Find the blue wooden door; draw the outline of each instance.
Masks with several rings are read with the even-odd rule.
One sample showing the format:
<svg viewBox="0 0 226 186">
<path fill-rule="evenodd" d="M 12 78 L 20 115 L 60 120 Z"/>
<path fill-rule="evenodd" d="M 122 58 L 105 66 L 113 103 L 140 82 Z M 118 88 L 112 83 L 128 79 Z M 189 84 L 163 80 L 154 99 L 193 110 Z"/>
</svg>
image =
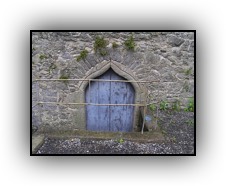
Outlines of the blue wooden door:
<svg viewBox="0 0 226 186">
<path fill-rule="evenodd" d="M 101 106 L 87 105 L 86 110 L 87 130 L 96 131 L 117 131 L 128 132 L 132 131 L 133 125 L 133 120 L 134 106 Z M 134 104 L 134 97 L 135 93 L 134 89 L 130 83 L 126 82 L 110 82 L 98 81 L 94 81 L 90 83 L 90 90 L 88 85 L 86 91 L 86 103 L 107 104 Z M 97 79 L 110 80 L 126 80 L 118 75 L 110 68 L 107 72 L 97 78 Z"/>
</svg>

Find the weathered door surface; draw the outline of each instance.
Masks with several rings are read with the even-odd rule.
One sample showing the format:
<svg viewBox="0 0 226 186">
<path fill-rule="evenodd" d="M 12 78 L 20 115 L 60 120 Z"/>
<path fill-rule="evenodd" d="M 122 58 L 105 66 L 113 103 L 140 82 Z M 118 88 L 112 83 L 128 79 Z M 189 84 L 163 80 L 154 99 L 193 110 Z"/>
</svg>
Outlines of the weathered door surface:
<svg viewBox="0 0 226 186">
<path fill-rule="evenodd" d="M 133 125 L 133 118 L 134 106 L 99 106 L 87 105 L 86 110 L 87 130 L 96 131 L 120 131 L 127 132 L 132 131 Z M 107 104 L 133 104 L 134 102 L 135 93 L 134 89 L 130 83 L 126 82 L 108 82 L 94 81 L 90 83 L 90 91 L 87 85 L 86 92 L 86 103 Z M 110 80 L 126 80 L 118 75 L 110 68 L 107 72 L 97 78 L 97 79 Z"/>
</svg>

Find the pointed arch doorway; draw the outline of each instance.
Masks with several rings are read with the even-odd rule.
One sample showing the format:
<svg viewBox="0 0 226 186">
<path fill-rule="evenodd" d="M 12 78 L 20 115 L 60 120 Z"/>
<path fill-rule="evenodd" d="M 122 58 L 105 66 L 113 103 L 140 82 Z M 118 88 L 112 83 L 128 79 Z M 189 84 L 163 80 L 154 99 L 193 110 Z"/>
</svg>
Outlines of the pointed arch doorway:
<svg viewBox="0 0 226 186">
<path fill-rule="evenodd" d="M 86 107 L 86 126 L 87 130 L 94 131 L 111 131 L 115 132 L 119 131 L 124 132 L 129 132 L 133 131 L 134 106 L 128 106 L 108 105 L 104 106 L 88 105 Z M 97 81 L 92 81 L 89 86 L 86 87 L 85 94 L 85 99 L 87 103 L 102 104 L 134 104 L 135 100 L 135 91 L 131 83 L 125 82 L 119 82 Z M 127 80 L 117 74 L 110 68 L 105 73 L 95 79 L 106 80 Z"/>
</svg>

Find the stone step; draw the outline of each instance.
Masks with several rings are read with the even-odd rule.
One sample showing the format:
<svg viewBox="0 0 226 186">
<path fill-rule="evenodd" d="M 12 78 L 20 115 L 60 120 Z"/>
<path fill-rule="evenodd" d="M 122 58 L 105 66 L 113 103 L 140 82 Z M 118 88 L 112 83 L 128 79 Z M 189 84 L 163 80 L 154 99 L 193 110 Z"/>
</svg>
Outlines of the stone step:
<svg viewBox="0 0 226 186">
<path fill-rule="evenodd" d="M 43 134 L 40 134 L 36 135 L 38 134 L 33 134 L 32 137 L 32 154 L 35 154 L 39 148 L 43 145 L 44 141 L 44 137 L 45 138 Z"/>
</svg>

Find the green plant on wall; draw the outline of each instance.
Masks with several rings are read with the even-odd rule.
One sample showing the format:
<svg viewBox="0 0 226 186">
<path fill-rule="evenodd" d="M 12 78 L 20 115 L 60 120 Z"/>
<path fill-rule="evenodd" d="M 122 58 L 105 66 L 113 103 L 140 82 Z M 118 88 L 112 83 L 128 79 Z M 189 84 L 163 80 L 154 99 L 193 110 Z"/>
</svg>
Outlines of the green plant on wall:
<svg viewBox="0 0 226 186">
<path fill-rule="evenodd" d="M 65 80 L 63 81 L 65 84 L 68 83 L 69 75 L 61 75 L 59 79 Z"/>
<path fill-rule="evenodd" d="M 155 111 L 156 109 L 156 105 L 154 104 L 150 104 L 149 108 L 151 111 Z"/>
<path fill-rule="evenodd" d="M 187 75 L 191 75 L 192 73 L 192 68 L 188 68 L 190 69 L 187 69 L 183 72 Z"/>
<path fill-rule="evenodd" d="M 160 110 L 167 110 L 169 106 L 168 102 L 166 101 L 161 101 L 160 104 Z"/>
<path fill-rule="evenodd" d="M 86 56 L 87 58 L 88 51 L 87 50 L 83 50 L 83 52 L 82 50 L 80 54 L 77 58 L 77 62 L 78 61 L 82 60 L 80 59 L 85 60 Z"/>
<path fill-rule="evenodd" d="M 127 50 L 129 50 L 134 51 L 135 49 L 136 43 L 135 45 L 134 39 L 132 34 L 124 43 L 125 46 Z"/>
<path fill-rule="evenodd" d="M 46 59 L 47 59 L 47 56 L 44 54 L 40 54 L 39 57 L 41 60 Z"/>
<path fill-rule="evenodd" d="M 181 102 L 178 100 L 176 100 L 172 105 L 172 110 L 179 111 L 180 111 L 181 107 Z"/>
<path fill-rule="evenodd" d="M 97 54 L 98 53 L 103 56 L 107 55 L 107 52 L 106 47 L 108 43 L 104 38 L 104 37 L 97 36 L 94 43 L 94 50 Z"/>
<path fill-rule="evenodd" d="M 194 98 L 192 97 L 190 98 L 189 98 L 187 106 L 184 110 L 188 112 L 194 112 Z"/>
</svg>

